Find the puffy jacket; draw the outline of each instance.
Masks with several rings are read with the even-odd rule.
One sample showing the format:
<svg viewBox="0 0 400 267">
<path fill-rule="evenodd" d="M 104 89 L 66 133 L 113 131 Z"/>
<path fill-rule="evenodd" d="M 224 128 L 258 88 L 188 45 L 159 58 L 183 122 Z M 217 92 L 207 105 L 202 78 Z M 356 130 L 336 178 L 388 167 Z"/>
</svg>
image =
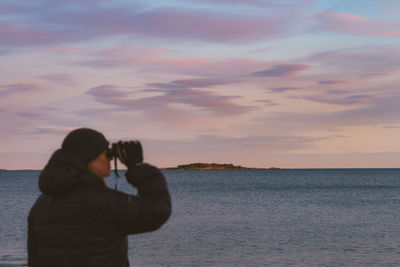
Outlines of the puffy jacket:
<svg viewBox="0 0 400 267">
<path fill-rule="evenodd" d="M 164 176 L 156 167 L 146 164 L 128 170 L 125 175 L 129 183 L 138 188 L 138 196 L 126 194 L 106 187 L 100 178 L 86 171 L 82 162 L 76 157 L 66 153 L 61 150 L 57 150 L 39 176 L 39 187 L 42 193 L 37 200 L 31 210 L 28 219 L 28 264 L 32 267 L 88 267 L 95 266 L 124 267 L 129 266 L 127 254 L 128 248 L 127 235 L 152 231 L 157 229 L 166 222 L 171 213 L 171 199 Z"/>
</svg>

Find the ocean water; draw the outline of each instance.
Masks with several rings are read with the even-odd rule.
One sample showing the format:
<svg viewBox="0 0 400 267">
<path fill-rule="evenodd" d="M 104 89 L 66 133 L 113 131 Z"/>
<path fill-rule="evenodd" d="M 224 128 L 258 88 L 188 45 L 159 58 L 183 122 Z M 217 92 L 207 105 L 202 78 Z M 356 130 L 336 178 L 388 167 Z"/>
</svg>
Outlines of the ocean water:
<svg viewBox="0 0 400 267">
<path fill-rule="evenodd" d="M 338 266 L 400 266 L 400 169 L 304 169 L 302 170 L 249 170 L 227 171 L 190 171 L 172 170 L 164 171 L 171 192 L 173 203 L 173 213 L 166 225 L 156 232 L 129 236 L 129 256 L 132 266 Z M 37 185 L 38 171 L 6 171 L 0 173 L 0 266 L 26 264 L 26 221 L 29 210 L 39 193 Z M 119 190 L 131 193 L 137 192 L 121 177 L 119 184 Z M 108 182 L 110 187 L 114 187 L 114 178 L 110 177 Z"/>
</svg>

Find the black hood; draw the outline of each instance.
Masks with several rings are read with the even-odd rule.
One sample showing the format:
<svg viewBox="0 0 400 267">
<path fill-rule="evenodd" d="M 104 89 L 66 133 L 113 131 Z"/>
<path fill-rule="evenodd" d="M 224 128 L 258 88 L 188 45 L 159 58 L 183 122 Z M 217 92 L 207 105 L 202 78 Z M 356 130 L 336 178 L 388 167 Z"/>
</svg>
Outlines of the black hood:
<svg viewBox="0 0 400 267">
<path fill-rule="evenodd" d="M 77 186 L 81 184 L 86 184 L 97 180 L 101 182 L 95 175 L 86 171 L 86 167 L 83 161 L 76 156 L 59 149 L 54 152 L 49 161 L 39 176 L 39 188 L 44 195 L 55 196 L 61 196 L 73 190 Z"/>
</svg>

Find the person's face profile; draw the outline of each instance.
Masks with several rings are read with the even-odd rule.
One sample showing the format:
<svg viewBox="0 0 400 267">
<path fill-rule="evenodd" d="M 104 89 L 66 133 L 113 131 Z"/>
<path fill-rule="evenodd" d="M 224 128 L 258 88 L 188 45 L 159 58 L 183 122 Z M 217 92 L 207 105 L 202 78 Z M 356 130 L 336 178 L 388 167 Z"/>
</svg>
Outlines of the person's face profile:
<svg viewBox="0 0 400 267">
<path fill-rule="evenodd" d="M 91 172 L 102 178 L 110 175 L 110 163 L 111 159 L 108 157 L 107 156 L 107 150 L 104 150 L 99 156 L 93 160 L 88 164 L 87 169 Z"/>
</svg>

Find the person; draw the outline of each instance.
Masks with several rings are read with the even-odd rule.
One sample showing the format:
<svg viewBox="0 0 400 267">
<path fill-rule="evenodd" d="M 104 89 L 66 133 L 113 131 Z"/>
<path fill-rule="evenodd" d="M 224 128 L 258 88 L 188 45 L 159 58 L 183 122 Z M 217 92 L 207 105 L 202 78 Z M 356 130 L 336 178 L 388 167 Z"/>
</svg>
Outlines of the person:
<svg viewBox="0 0 400 267">
<path fill-rule="evenodd" d="M 89 267 L 94 266 L 125 267 L 129 266 L 127 235 L 154 231 L 163 225 L 171 215 L 171 200 L 166 181 L 163 175 L 158 168 L 142 162 L 143 158 L 140 143 L 136 142 L 127 142 L 124 148 L 125 160 L 127 167 L 126 178 L 129 183 L 137 188 L 137 195 L 131 195 L 108 188 L 103 179 L 110 175 L 110 158 L 107 153 L 109 143 L 101 133 L 92 129 L 80 128 L 69 133 L 65 138 L 60 149 L 56 150 L 39 176 L 39 188 L 42 193 L 38 198 L 31 209 L 28 219 L 28 265 L 32 267 Z"/>
</svg>

